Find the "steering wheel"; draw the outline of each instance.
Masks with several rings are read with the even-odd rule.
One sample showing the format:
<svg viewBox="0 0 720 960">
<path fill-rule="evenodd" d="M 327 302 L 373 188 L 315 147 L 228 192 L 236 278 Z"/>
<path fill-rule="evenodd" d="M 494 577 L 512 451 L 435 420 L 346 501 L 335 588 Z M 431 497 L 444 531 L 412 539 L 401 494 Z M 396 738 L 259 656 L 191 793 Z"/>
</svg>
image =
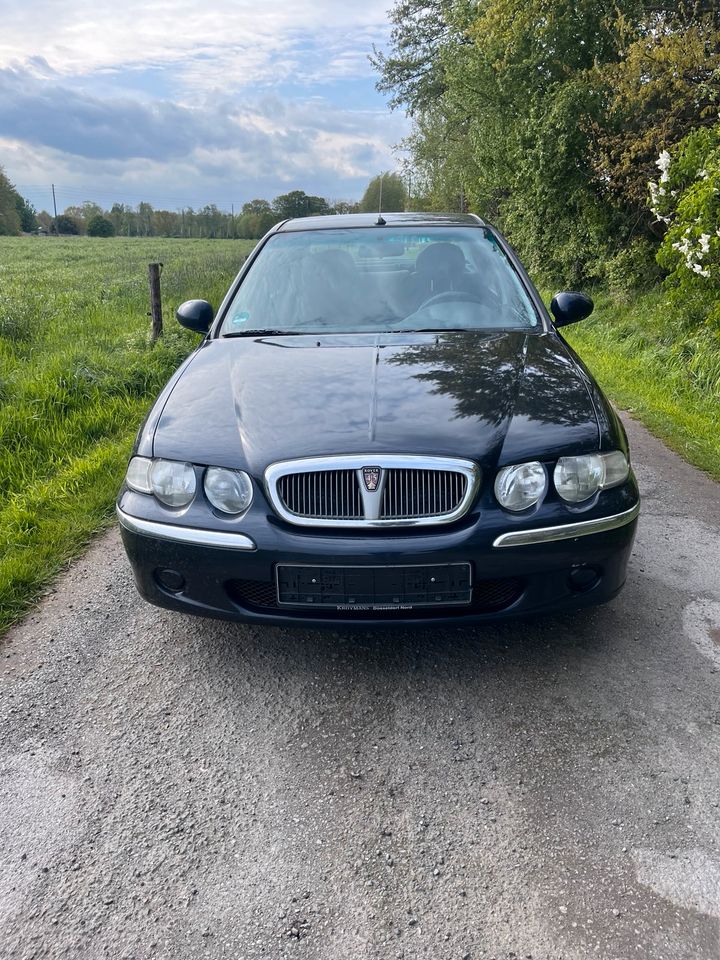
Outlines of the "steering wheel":
<svg viewBox="0 0 720 960">
<path fill-rule="evenodd" d="M 488 306 L 487 300 L 479 295 L 472 292 L 448 290 L 434 295 L 423 302 L 414 312 L 417 313 L 431 306 L 442 303 L 463 302 L 476 303 L 484 306 Z"/>
</svg>

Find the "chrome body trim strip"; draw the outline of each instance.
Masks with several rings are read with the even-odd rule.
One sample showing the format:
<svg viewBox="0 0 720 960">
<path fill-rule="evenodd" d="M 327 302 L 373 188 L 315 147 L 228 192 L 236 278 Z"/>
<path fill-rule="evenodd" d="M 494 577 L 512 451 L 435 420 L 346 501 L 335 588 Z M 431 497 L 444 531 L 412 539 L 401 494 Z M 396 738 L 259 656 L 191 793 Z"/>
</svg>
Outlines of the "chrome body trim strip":
<svg viewBox="0 0 720 960">
<path fill-rule="evenodd" d="M 416 455 L 389 455 L 376 453 L 340 455 L 306 458 L 277 462 L 267 467 L 264 474 L 266 494 L 275 512 L 284 520 L 294 525 L 308 527 L 353 528 L 357 529 L 382 527 L 435 526 L 451 523 L 467 513 L 475 499 L 482 477 L 481 469 L 474 461 L 448 457 Z M 349 469 L 361 471 L 364 466 L 379 466 L 383 470 L 390 468 L 422 469 L 451 471 L 463 474 L 467 480 L 467 488 L 460 504 L 452 511 L 447 514 L 409 518 L 371 519 L 365 518 L 347 519 L 318 518 L 301 516 L 293 513 L 285 507 L 277 491 L 278 479 L 289 474 Z"/>
<path fill-rule="evenodd" d="M 640 501 L 629 510 L 611 516 L 578 522 L 520 531 L 515 531 L 498 536 L 493 543 L 493 547 L 508 547 L 521 546 L 576 538 L 596 533 L 605 532 L 629 524 L 638 516 L 640 508 Z"/>
<path fill-rule="evenodd" d="M 204 546 L 235 550 L 252 551 L 256 549 L 256 544 L 251 538 L 243 534 L 220 531 L 214 531 L 149 521 L 134 517 L 126 513 L 117 506 L 116 512 L 120 525 L 130 532 L 163 540 L 186 543 L 197 546 Z"/>
</svg>

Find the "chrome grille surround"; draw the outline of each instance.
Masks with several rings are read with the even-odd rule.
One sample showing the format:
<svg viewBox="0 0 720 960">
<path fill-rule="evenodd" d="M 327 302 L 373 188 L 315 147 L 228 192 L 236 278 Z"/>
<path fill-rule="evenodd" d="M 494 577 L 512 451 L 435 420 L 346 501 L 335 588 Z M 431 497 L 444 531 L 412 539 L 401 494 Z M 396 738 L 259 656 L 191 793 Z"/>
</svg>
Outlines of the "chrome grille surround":
<svg viewBox="0 0 720 960">
<path fill-rule="evenodd" d="M 347 528 L 435 525 L 453 522 L 467 513 L 474 500 L 481 481 L 481 470 L 475 462 L 465 459 L 418 455 L 393 455 L 371 453 L 297 459 L 272 464 L 265 471 L 266 493 L 276 513 L 287 522 L 301 526 Z M 380 479 L 376 489 L 368 489 L 362 475 L 369 469 L 379 468 Z"/>
</svg>

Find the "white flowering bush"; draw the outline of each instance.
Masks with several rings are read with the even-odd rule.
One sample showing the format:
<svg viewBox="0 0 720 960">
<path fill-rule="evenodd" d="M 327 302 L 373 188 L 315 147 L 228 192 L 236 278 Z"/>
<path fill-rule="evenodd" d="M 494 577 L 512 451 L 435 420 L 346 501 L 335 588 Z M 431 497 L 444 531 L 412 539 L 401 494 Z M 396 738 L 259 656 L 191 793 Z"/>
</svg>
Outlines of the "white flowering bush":
<svg viewBox="0 0 720 960">
<path fill-rule="evenodd" d="M 650 205 L 656 217 L 667 225 L 668 229 L 657 256 L 658 263 L 669 273 L 665 283 L 670 295 L 671 305 L 677 308 L 680 316 L 693 323 L 708 323 L 720 332 L 720 122 L 713 127 L 696 130 L 681 141 L 672 152 L 663 151 L 657 161 L 660 177 L 650 183 Z"/>
</svg>

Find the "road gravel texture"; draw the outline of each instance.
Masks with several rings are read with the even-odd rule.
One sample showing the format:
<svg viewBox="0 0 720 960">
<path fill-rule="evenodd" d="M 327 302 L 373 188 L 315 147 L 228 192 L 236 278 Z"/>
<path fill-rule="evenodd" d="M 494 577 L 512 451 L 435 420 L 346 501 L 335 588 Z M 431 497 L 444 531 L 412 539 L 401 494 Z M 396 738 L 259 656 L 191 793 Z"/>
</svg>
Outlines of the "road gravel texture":
<svg viewBox="0 0 720 960">
<path fill-rule="evenodd" d="M 0 641 L 0 958 L 202 958 L 322 960 L 521 960 L 634 960 L 718 960 L 720 951 L 720 489 L 631 422 L 627 422 L 645 502 L 627 587 L 612 604 L 576 615 L 471 629 L 322 632 L 246 627 L 159 611 L 139 600 L 116 531 L 99 540 L 25 622 Z"/>
</svg>

